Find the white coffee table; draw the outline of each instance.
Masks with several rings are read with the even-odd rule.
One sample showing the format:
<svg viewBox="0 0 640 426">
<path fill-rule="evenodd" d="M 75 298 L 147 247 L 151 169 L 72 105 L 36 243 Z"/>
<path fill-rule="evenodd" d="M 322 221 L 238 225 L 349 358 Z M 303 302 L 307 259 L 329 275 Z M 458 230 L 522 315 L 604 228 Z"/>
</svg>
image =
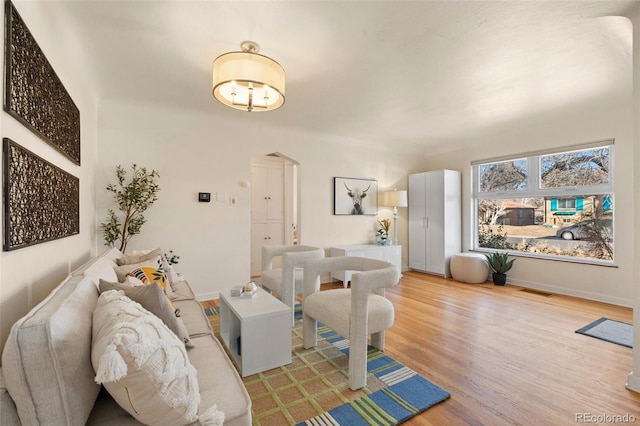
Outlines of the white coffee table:
<svg viewBox="0 0 640 426">
<path fill-rule="evenodd" d="M 231 358 L 238 368 L 243 377 L 287 364 L 292 363 L 291 328 L 291 315 L 289 307 L 259 287 L 256 293 L 252 298 L 232 297 L 229 290 L 220 292 L 220 333 L 223 343 L 227 348 Z"/>
</svg>

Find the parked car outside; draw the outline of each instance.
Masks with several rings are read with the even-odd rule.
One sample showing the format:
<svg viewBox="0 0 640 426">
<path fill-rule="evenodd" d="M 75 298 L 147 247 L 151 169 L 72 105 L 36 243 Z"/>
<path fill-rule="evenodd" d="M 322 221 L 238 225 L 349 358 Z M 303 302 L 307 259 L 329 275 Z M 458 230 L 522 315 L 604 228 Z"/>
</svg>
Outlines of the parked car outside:
<svg viewBox="0 0 640 426">
<path fill-rule="evenodd" d="M 609 240 L 612 239 L 613 233 L 613 224 L 612 219 L 589 219 L 591 220 L 586 220 L 567 227 L 563 227 L 557 230 L 556 236 L 566 240 L 575 240 L 588 239 L 589 235 L 589 230 L 599 227 L 605 235 L 605 239 Z"/>
</svg>

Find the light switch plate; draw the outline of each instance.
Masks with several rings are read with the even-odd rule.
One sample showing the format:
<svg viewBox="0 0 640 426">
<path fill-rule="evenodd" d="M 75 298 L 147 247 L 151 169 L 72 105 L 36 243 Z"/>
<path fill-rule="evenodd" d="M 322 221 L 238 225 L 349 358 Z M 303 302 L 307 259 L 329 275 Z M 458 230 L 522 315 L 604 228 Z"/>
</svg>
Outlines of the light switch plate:
<svg viewBox="0 0 640 426">
<path fill-rule="evenodd" d="M 228 199 L 227 193 L 225 192 L 217 192 L 216 195 L 216 201 L 219 202 L 226 202 Z"/>
</svg>

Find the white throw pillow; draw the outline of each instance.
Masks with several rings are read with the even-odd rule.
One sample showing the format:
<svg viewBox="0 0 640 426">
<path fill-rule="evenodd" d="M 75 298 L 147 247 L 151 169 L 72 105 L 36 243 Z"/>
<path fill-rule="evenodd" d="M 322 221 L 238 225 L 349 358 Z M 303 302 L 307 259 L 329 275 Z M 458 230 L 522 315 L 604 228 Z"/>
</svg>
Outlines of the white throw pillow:
<svg viewBox="0 0 640 426">
<path fill-rule="evenodd" d="M 214 406 L 198 417 L 197 411 L 200 397 L 196 371 L 189 361 L 184 344 L 176 336 L 161 320 L 118 291 L 113 290 L 102 293 L 99 298 L 93 315 L 92 363 L 96 373 L 95 382 L 102 384 L 118 404 L 141 423 L 156 425 L 185 425 L 198 421 L 202 424 L 222 424 L 225 415 Z"/>
<path fill-rule="evenodd" d="M 187 348 L 193 347 L 190 337 L 182 320 L 177 317 L 176 310 L 167 297 L 159 284 L 154 283 L 132 287 L 128 287 L 124 286 L 120 283 L 111 283 L 100 279 L 99 290 L 101 293 L 112 290 L 118 290 L 123 291 L 125 296 L 140 304 L 142 307 L 162 320 L 164 324 L 182 340 Z"/>
<path fill-rule="evenodd" d="M 163 254 L 162 250 L 159 248 L 151 250 L 141 250 L 135 251 L 129 254 L 123 254 L 123 256 L 116 260 L 117 265 L 119 266 L 138 263 L 153 259 L 157 256 L 162 256 Z"/>
</svg>

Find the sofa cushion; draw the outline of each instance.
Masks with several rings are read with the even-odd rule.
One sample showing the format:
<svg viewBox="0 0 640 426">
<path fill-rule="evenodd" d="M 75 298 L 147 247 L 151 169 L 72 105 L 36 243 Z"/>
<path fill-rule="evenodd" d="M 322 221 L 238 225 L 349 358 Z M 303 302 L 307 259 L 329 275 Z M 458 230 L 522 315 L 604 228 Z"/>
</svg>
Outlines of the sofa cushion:
<svg viewBox="0 0 640 426">
<path fill-rule="evenodd" d="M 184 322 L 189 334 L 191 337 L 198 336 L 205 334 L 212 334 L 213 332 L 209 321 L 205 314 L 203 309 L 199 302 L 195 300 L 181 300 L 179 301 L 173 301 L 176 308 L 180 310 L 180 317 Z"/>
<path fill-rule="evenodd" d="M 85 426 L 143 426 L 145 425 L 137 420 L 115 402 L 115 401 L 104 388 L 102 388 L 87 422 Z"/>
<path fill-rule="evenodd" d="M 142 423 L 156 425 L 186 425 L 198 420 L 198 406 L 200 402 L 200 396 L 196 371 L 189 361 L 184 345 L 166 326 L 161 320 L 118 291 L 108 291 L 100 295 L 94 312 L 92 353 L 91 359 L 96 372 L 95 380 L 103 385 L 120 406 Z M 223 419 L 223 413 L 211 411 L 211 407 L 206 407 L 207 415 L 217 415 L 218 421 Z"/>
<path fill-rule="evenodd" d="M 118 281 L 117 276 L 114 270 L 116 266 L 115 260 L 122 254 L 114 248 L 103 253 L 96 258 L 88 262 L 84 265 L 72 272 L 72 276 L 87 276 L 93 281 L 95 286 L 97 287 L 101 278 L 111 281 Z"/>
<path fill-rule="evenodd" d="M 225 413 L 224 426 L 250 425 L 252 421 L 251 412 L 251 400 L 241 378 L 220 343 L 212 334 L 192 338 L 195 347 L 189 351 L 189 359 L 197 371 L 201 398 L 200 407 L 201 412 L 216 403 L 218 409 Z"/>
<path fill-rule="evenodd" d="M 99 288 L 101 293 L 112 290 L 123 291 L 124 295 L 141 305 L 147 310 L 162 320 L 169 328 L 175 334 L 184 342 L 187 347 L 191 346 L 189 335 L 181 319 L 176 316 L 175 309 L 170 303 L 160 285 L 156 283 L 146 285 L 130 287 L 115 283 L 108 282 L 104 280 L 100 280 Z"/>
<path fill-rule="evenodd" d="M 186 300 L 192 300 L 196 298 L 191 288 L 186 280 L 177 281 L 174 287 L 174 295 L 172 298 L 173 301 Z"/>
<path fill-rule="evenodd" d="M 19 426 L 21 425 L 15 404 L 8 393 L 4 384 L 2 372 L 0 367 L 0 423 L 3 426 Z"/>
<path fill-rule="evenodd" d="M 85 263 L 79 267 L 72 271 L 70 275 L 75 276 L 84 276 L 89 269 L 92 268 L 95 263 L 101 260 L 105 260 L 113 262 L 114 266 L 117 259 L 123 255 L 117 248 L 111 248 L 104 251 L 96 257 L 92 258 Z"/>
<path fill-rule="evenodd" d="M 22 424 L 60 424 L 77 425 L 86 423 L 100 388 L 93 380 L 94 372 L 91 363 L 91 331 L 92 317 L 98 294 L 96 286 L 89 277 L 71 275 L 26 315 L 13 325 L 2 355 L 3 374 L 8 392 L 14 401 Z"/>
</svg>

